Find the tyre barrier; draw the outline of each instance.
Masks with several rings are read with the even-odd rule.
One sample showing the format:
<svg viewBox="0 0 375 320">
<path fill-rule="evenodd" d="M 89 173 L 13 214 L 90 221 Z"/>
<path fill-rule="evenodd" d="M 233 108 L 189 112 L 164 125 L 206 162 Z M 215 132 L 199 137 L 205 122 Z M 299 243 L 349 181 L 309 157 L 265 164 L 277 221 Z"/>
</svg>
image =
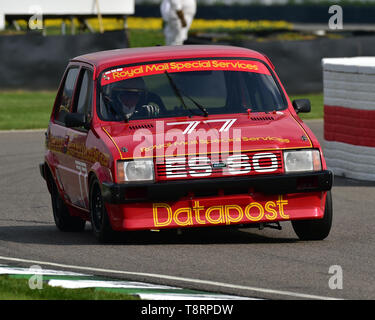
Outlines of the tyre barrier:
<svg viewBox="0 0 375 320">
<path fill-rule="evenodd" d="M 80 55 L 98 51 L 116 49 L 129 47 L 129 42 L 127 34 L 124 30 L 115 30 L 102 33 L 67 35 L 52 35 L 44 36 L 39 32 L 30 32 L 26 34 L 18 35 L 0 35 L 0 61 L 4 62 L 0 64 L 0 88 L 3 90 L 57 90 L 62 75 L 68 63 L 69 59 Z"/>
<path fill-rule="evenodd" d="M 327 166 L 337 175 L 360 180 L 375 181 L 375 57 L 354 57 L 350 58 L 322 58 L 323 74 L 324 108 L 324 149 Z"/>
</svg>

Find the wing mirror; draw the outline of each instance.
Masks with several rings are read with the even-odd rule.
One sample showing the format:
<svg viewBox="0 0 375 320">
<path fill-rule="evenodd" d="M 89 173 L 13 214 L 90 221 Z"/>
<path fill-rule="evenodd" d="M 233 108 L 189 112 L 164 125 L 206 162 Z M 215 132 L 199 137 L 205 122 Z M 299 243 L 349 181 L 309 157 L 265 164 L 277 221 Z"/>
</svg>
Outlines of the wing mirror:
<svg viewBox="0 0 375 320">
<path fill-rule="evenodd" d="M 298 113 L 307 113 L 311 111 L 311 105 L 310 100 L 306 99 L 295 99 L 297 100 L 293 100 L 292 104 L 297 114 Z"/>
<path fill-rule="evenodd" d="M 90 128 L 90 124 L 88 123 L 85 115 L 80 113 L 67 113 L 65 117 L 65 123 L 66 127 L 70 128 L 83 127 L 86 129 L 88 129 Z"/>
</svg>

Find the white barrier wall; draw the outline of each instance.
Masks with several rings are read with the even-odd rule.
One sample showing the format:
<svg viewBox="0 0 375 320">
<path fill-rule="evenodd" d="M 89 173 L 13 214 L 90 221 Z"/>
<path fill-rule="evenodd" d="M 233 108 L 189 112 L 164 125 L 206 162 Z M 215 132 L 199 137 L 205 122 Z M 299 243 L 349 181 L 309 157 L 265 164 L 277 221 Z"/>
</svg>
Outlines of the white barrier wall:
<svg viewBox="0 0 375 320">
<path fill-rule="evenodd" d="M 134 0 L 63 0 L 65 1 L 57 0 L 15 0 L 17 1 L 0 0 L 0 30 L 5 28 L 5 15 L 31 15 L 36 14 L 61 16 L 62 15 L 98 15 L 98 8 L 101 15 L 127 15 L 134 14 L 135 6 Z"/>
<path fill-rule="evenodd" d="M 375 57 L 355 57 L 351 58 L 326 58 L 322 60 L 323 68 L 324 103 L 324 122 L 325 156 L 328 168 L 338 175 L 354 179 L 375 181 Z"/>
</svg>

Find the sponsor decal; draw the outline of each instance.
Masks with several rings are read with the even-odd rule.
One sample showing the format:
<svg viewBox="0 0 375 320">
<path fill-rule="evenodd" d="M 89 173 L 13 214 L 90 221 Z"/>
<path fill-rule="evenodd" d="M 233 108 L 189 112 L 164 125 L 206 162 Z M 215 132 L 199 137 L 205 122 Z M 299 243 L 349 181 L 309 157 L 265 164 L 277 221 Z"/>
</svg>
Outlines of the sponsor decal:
<svg viewBox="0 0 375 320">
<path fill-rule="evenodd" d="M 50 150 L 66 154 L 78 159 L 92 163 L 98 162 L 104 166 L 109 166 L 110 155 L 100 152 L 97 148 L 87 148 L 85 144 L 83 143 L 69 142 L 67 146 L 65 144 L 65 138 L 59 137 L 50 136 L 47 143 L 47 146 Z"/>
<path fill-rule="evenodd" d="M 199 141 L 195 140 L 189 140 L 191 139 L 180 141 L 170 142 L 160 143 L 162 144 L 153 145 L 146 147 L 141 147 L 139 152 L 150 152 L 148 151 L 163 149 L 171 147 L 175 147 L 181 145 L 192 145 L 203 144 L 208 145 L 217 143 L 221 143 L 246 142 L 263 142 L 274 141 L 282 143 L 290 143 L 289 139 L 277 137 L 268 136 L 264 137 L 247 137 L 243 136 L 241 137 L 218 139 L 199 139 Z M 148 157 L 151 155 L 147 155 Z"/>
<path fill-rule="evenodd" d="M 245 206 L 236 204 L 220 204 L 207 207 L 201 204 L 200 201 L 193 201 L 193 206 L 174 209 L 167 203 L 153 203 L 152 207 L 154 224 L 155 228 L 173 226 L 181 226 L 206 225 L 216 224 L 227 225 L 250 222 L 281 220 L 289 220 L 290 218 L 286 211 L 288 200 L 285 200 L 282 195 L 279 195 L 276 201 L 259 202 L 253 201 Z"/>
<path fill-rule="evenodd" d="M 227 132 L 237 119 L 212 119 L 210 120 L 200 121 L 196 121 L 172 122 L 166 123 L 167 126 L 174 125 L 187 125 L 184 131 L 183 130 L 183 134 L 189 134 L 193 132 L 198 125 L 202 122 L 202 123 L 223 122 L 222 126 L 219 130 L 219 132 Z"/>
<path fill-rule="evenodd" d="M 124 67 L 113 69 L 105 72 L 102 77 L 101 81 L 101 85 L 106 85 L 114 82 L 128 79 L 138 77 L 163 73 L 167 71 L 168 73 L 179 72 L 194 71 L 217 70 L 240 71 L 253 72 L 271 75 L 265 65 L 257 61 L 243 60 L 195 60 L 191 61 L 157 63 L 151 64 L 143 64 L 138 66 Z"/>
</svg>

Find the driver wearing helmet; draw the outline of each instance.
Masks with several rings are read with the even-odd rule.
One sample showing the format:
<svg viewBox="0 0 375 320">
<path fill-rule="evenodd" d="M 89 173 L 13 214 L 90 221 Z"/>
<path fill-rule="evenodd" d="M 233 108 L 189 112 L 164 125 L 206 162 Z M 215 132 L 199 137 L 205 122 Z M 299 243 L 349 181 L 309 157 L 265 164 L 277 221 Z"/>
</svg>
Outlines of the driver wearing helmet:
<svg viewBox="0 0 375 320">
<path fill-rule="evenodd" d="M 134 115 L 138 115 L 142 117 L 151 118 L 158 116 L 160 111 L 158 106 L 152 105 L 148 105 L 144 104 L 146 101 L 146 89 L 144 81 L 141 77 L 129 79 L 116 83 L 116 86 L 112 88 L 111 94 L 113 103 L 119 118 L 120 117 L 124 118 L 127 120 Z"/>
</svg>

